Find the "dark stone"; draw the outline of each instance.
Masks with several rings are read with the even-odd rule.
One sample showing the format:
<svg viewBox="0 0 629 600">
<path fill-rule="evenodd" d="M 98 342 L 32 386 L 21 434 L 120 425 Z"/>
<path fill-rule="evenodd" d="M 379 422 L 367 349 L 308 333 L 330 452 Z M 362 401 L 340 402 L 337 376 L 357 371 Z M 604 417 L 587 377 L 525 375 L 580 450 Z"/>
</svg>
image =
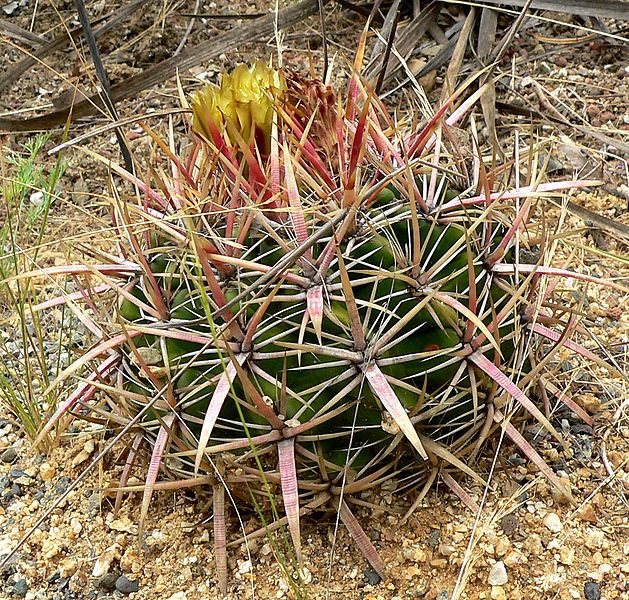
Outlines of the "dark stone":
<svg viewBox="0 0 629 600">
<path fill-rule="evenodd" d="M 21 597 L 25 597 L 28 591 L 28 582 L 24 579 L 19 579 L 13 583 L 12 591 L 15 596 Z"/>
<path fill-rule="evenodd" d="M 427 542 L 429 546 L 434 547 L 438 547 L 440 543 L 440 530 L 434 530 L 429 534 Z"/>
<path fill-rule="evenodd" d="M 377 585 L 381 580 L 381 578 L 377 572 L 373 569 L 369 568 L 364 571 L 364 576 L 366 580 L 368 585 Z"/>
<path fill-rule="evenodd" d="M 514 466 L 518 466 L 526 464 L 526 460 L 522 458 L 519 454 L 515 453 L 508 457 L 506 461 L 508 465 Z"/>
<path fill-rule="evenodd" d="M 112 571 L 114 572 L 107 573 L 100 578 L 97 583 L 97 587 L 110 591 L 116 590 L 116 582 L 120 576 L 120 572 Z"/>
<path fill-rule="evenodd" d="M 593 441 L 591 437 L 581 436 L 575 436 L 573 439 L 573 443 L 572 445 L 575 459 L 583 461 L 587 461 L 590 460 L 593 454 Z"/>
<path fill-rule="evenodd" d="M 55 490 L 58 494 L 62 494 L 65 493 L 68 487 L 70 482 L 70 478 L 69 477 L 64 475 L 60 477 L 57 481 L 55 485 Z"/>
<path fill-rule="evenodd" d="M 578 302 L 583 301 L 585 307 L 587 307 L 589 304 L 587 296 L 584 293 L 577 290 L 572 290 L 571 293 L 574 299 Z"/>
<path fill-rule="evenodd" d="M 587 372 L 582 372 L 581 374 L 580 372 L 577 381 L 577 383 L 589 383 L 593 381 L 593 379 L 591 375 Z"/>
<path fill-rule="evenodd" d="M 0 460 L 5 463 L 11 463 L 15 461 L 17 457 L 17 452 L 14 447 L 7 447 L 4 451 L 0 456 Z"/>
<path fill-rule="evenodd" d="M 575 367 L 574 366 L 570 361 L 565 360 L 561 362 L 561 368 L 563 372 L 569 372 L 573 371 Z"/>
<path fill-rule="evenodd" d="M 513 514 L 509 514 L 504 516 L 501 520 L 500 524 L 504 534 L 508 536 L 516 532 L 519 526 L 519 522 L 517 517 Z"/>
<path fill-rule="evenodd" d="M 556 473 L 560 471 L 569 472 L 569 468 L 567 462 L 562 458 L 560 458 L 552 464 L 552 468 L 555 473 Z"/>
<path fill-rule="evenodd" d="M 22 558 L 22 555 L 18 553 L 14 553 L 9 556 L 5 555 L 1 555 L 0 559 L 3 563 L 0 569 L 0 578 L 1 578 L 6 580 L 17 572 L 17 565 Z"/>
<path fill-rule="evenodd" d="M 59 578 L 55 583 L 55 587 L 60 591 L 64 591 L 68 587 L 69 583 L 69 578 Z"/>
<path fill-rule="evenodd" d="M 576 423 L 571 426 L 571 431 L 574 435 L 593 436 L 593 430 L 591 426 L 583 423 Z"/>
<path fill-rule="evenodd" d="M 49 584 L 52 584 L 56 582 L 56 581 L 60 579 L 60 575 L 59 571 L 55 571 L 47 580 Z"/>
<path fill-rule="evenodd" d="M 101 505 L 101 494 L 97 493 L 92 493 L 88 500 L 87 510 L 90 515 L 96 515 L 100 511 Z"/>
<path fill-rule="evenodd" d="M 9 477 L 13 479 L 16 479 L 24 477 L 28 477 L 27 473 L 24 471 L 20 469 L 11 469 L 9 472 Z"/>
<path fill-rule="evenodd" d="M 18 497 L 22 494 L 22 490 L 20 486 L 17 484 L 13 484 L 10 489 L 6 492 L 5 493 L 3 497 L 3 500 L 7 502 L 11 501 L 13 498 Z"/>
<path fill-rule="evenodd" d="M 584 595 L 586 600 L 600 600 L 601 596 L 601 591 L 599 583 L 590 581 L 585 583 L 584 588 Z"/>
<path fill-rule="evenodd" d="M 139 590 L 139 585 L 137 581 L 131 580 L 122 574 L 116 581 L 115 586 L 116 590 L 123 594 L 130 594 Z"/>
</svg>

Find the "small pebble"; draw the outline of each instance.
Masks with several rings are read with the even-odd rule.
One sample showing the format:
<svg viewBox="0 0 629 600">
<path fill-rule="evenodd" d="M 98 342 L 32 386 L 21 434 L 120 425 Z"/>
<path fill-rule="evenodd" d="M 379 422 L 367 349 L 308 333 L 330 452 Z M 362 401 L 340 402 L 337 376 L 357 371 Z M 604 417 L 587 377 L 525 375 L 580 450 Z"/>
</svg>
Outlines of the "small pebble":
<svg viewBox="0 0 629 600">
<path fill-rule="evenodd" d="M 508 576 L 504 562 L 498 560 L 492 567 L 490 571 L 488 579 L 488 583 L 493 586 L 501 586 L 508 582 Z"/>
<path fill-rule="evenodd" d="M 12 590 L 14 595 L 20 597 L 25 597 L 28 592 L 28 582 L 24 579 L 19 579 L 13 583 Z"/>
<path fill-rule="evenodd" d="M 434 530 L 429 534 L 428 539 L 428 544 L 432 547 L 438 547 L 440 543 L 440 530 Z"/>
<path fill-rule="evenodd" d="M 509 514 L 504 516 L 501 520 L 500 525 L 502 529 L 504 534 L 508 536 L 517 531 L 519 524 L 518 518 L 514 514 Z"/>
<path fill-rule="evenodd" d="M 509 538 L 505 537 L 506 536 L 501 536 L 498 540 L 495 545 L 495 554 L 497 557 L 501 557 L 505 555 L 510 548 L 511 544 Z"/>
<path fill-rule="evenodd" d="M 251 572 L 252 568 L 252 564 L 251 560 L 245 560 L 239 565 L 238 570 L 239 574 L 243 574 Z"/>
<path fill-rule="evenodd" d="M 92 576 L 98 578 L 105 576 L 108 573 L 112 563 L 119 555 L 118 550 L 114 545 L 103 552 L 96 560 L 92 572 Z"/>
<path fill-rule="evenodd" d="M 61 578 L 68 578 L 72 576 L 77 571 L 78 567 L 78 563 L 75 559 L 71 558 L 65 558 L 60 561 L 59 566 L 59 573 Z"/>
<path fill-rule="evenodd" d="M 3 499 L 8 502 L 14 499 L 12 498 L 18 497 L 22 495 L 22 490 L 19 485 L 14 483 L 8 491 L 3 495 Z"/>
<path fill-rule="evenodd" d="M 599 115 L 601 111 L 599 107 L 595 104 L 589 104 L 586 109 L 586 111 L 589 117 L 595 117 Z"/>
<path fill-rule="evenodd" d="M 377 572 L 373 569 L 366 569 L 364 572 L 364 576 L 366 580 L 368 585 L 377 585 L 381 580 L 381 578 Z"/>
<path fill-rule="evenodd" d="M 48 463 L 44 462 L 39 468 L 39 472 L 42 480 L 45 481 L 50 481 L 54 477 L 55 473 L 55 468 Z"/>
<path fill-rule="evenodd" d="M 97 587 L 110 591 L 116 590 L 116 582 L 120 576 L 120 572 L 111 572 L 107 573 L 100 578 L 97 583 Z"/>
<path fill-rule="evenodd" d="M 491 590 L 491 600 L 506 600 L 507 596 L 504 590 L 501 586 L 493 586 Z"/>
<path fill-rule="evenodd" d="M 17 452 L 15 448 L 11 446 L 5 449 L 4 451 L 0 456 L 0 460 L 4 463 L 11 463 L 16 460 L 17 456 Z"/>
<path fill-rule="evenodd" d="M 70 482 L 70 478 L 69 477 L 64 475 L 59 478 L 55 485 L 55 492 L 60 495 L 62 495 L 66 491 L 68 487 Z"/>
<path fill-rule="evenodd" d="M 139 591 L 139 585 L 137 581 L 128 579 L 126 576 L 122 575 L 116 580 L 115 586 L 116 590 L 123 594 L 130 594 Z"/>
<path fill-rule="evenodd" d="M 572 565 L 574 561 L 575 553 L 575 549 L 568 546 L 562 546 L 559 553 L 559 562 L 565 565 Z"/>
<path fill-rule="evenodd" d="M 605 536 L 604 532 L 594 528 L 588 528 L 584 540 L 585 545 L 588 549 L 594 550 L 602 548 L 605 540 Z"/>
<path fill-rule="evenodd" d="M 590 581 L 585 583 L 584 588 L 584 595 L 586 600 L 600 600 L 601 596 L 601 591 L 599 583 Z"/>
<path fill-rule="evenodd" d="M 543 522 L 544 524 L 551 532 L 556 533 L 560 532 L 563 528 L 563 525 L 559 517 L 556 513 L 551 512 L 546 515 Z"/>
</svg>

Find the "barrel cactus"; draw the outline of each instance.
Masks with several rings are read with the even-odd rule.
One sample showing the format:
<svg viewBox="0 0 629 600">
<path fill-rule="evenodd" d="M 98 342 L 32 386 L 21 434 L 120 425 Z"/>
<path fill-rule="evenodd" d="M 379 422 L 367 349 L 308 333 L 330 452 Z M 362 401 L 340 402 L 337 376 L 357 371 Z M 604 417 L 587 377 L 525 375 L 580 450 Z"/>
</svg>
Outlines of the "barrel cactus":
<svg viewBox="0 0 629 600">
<path fill-rule="evenodd" d="M 233 501 L 274 515 L 264 532 L 286 526 L 301 562 L 300 518 L 311 511 L 335 509 L 375 569 L 384 577 L 385 567 L 351 509 L 357 494 L 391 479 L 403 480 L 409 491 L 439 477 L 473 509 L 476 503 L 464 490 L 462 475 L 485 484 L 471 465 L 488 438 L 502 429 L 566 497 L 571 492 L 518 432 L 514 419 L 525 412 L 560 440 L 533 391 L 554 351 L 562 346 L 591 357 L 589 352 L 568 338 L 575 325 L 550 300 L 560 278 L 580 275 L 547 265 L 550 246 L 534 221 L 537 198 L 593 182 L 543 183 L 533 178 L 508 185 L 521 160 L 532 162 L 533 147 L 500 166 L 483 159 L 473 137 L 466 144 L 457 126 L 485 90 L 460 90 L 420 125 L 392 114 L 357 73 L 351 76 L 344 98 L 322 83 L 260 64 L 238 68 L 191 96 L 190 137 L 164 140 L 143 124 L 161 156 L 143 176 L 114 168 L 139 190 L 136 195 L 112 200 L 113 225 L 119 231 L 121 254 L 89 267 L 104 305 L 113 307 L 99 342 L 63 373 L 56 384 L 89 365 L 94 368 L 48 420 L 43 436 L 72 410 L 91 412 L 90 419 L 107 419 L 134 434 L 119 489 L 124 489 L 141 444 L 150 443 L 151 454 L 142 501 L 141 524 L 145 519 L 158 476 L 182 485 L 212 485 L 217 572 L 222 589 L 226 589 L 226 489 Z M 99 403 L 97 388 L 110 396 L 108 417 Z"/>
</svg>

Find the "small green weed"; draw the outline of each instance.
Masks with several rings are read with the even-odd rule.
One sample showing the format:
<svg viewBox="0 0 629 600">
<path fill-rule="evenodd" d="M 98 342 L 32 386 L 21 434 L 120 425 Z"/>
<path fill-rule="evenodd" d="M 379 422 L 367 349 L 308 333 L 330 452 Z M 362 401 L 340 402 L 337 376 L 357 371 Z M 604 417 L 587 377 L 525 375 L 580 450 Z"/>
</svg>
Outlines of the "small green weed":
<svg viewBox="0 0 629 600">
<path fill-rule="evenodd" d="M 7 332 L 0 337 L 0 352 L 3 356 L 0 369 L 0 400 L 16 417 L 30 437 L 34 437 L 40 427 L 46 399 L 40 397 L 41 387 L 47 385 L 50 367 L 45 349 L 45 332 L 38 314 L 31 310 L 36 298 L 32 278 L 17 278 L 21 273 L 32 270 L 36 267 L 50 211 L 57 197 L 55 189 L 65 167 L 60 157 L 51 165 L 42 159 L 43 149 L 50 136 L 38 134 L 24 143 L 18 151 L 0 148 L 0 166 L 2 199 L 0 210 L 0 304 L 6 311 L 7 327 L 3 328 Z"/>
</svg>

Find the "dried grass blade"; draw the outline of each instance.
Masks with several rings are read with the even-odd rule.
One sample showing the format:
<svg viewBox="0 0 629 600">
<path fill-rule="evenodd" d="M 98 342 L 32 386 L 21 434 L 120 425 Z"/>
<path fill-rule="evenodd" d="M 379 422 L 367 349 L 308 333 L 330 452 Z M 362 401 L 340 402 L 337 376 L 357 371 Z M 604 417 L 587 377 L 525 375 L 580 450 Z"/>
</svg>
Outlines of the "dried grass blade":
<svg viewBox="0 0 629 600">
<path fill-rule="evenodd" d="M 497 11 L 483 7 L 480 20 L 477 45 L 478 55 L 482 65 L 485 66 L 488 58 L 494 45 L 496 35 L 497 23 Z M 495 118 L 496 114 L 496 100 L 495 85 L 493 80 L 487 80 L 488 85 L 486 93 L 481 96 L 480 101 L 484 119 L 490 135 L 491 141 L 497 153 L 501 153 L 502 151 L 497 139 Z"/>
<path fill-rule="evenodd" d="M 144 438 L 143 433 L 137 433 L 134 438 L 129 448 L 129 449 L 123 470 L 119 479 L 118 490 L 116 490 L 116 495 L 113 512 L 114 516 L 118 514 L 124 496 L 125 488 L 130 476 Z"/>
<path fill-rule="evenodd" d="M 626 1 L 622 0 L 608 0 L 604 3 L 599 0 L 571 0 L 567 2 L 564 0 L 532 0 L 510 0 L 509 4 L 520 7 L 523 7 L 530 3 L 531 8 L 569 14 L 580 15 L 586 17 L 611 18 L 622 20 L 627 20 L 627 10 Z M 502 0 L 484 0 L 493 5 L 507 4 Z"/>
<path fill-rule="evenodd" d="M 468 41 L 476 15 L 476 8 L 472 6 L 467 16 L 457 41 L 447 70 L 442 89 L 440 100 L 441 103 L 446 102 L 449 95 L 451 95 L 456 88 L 456 79 L 460 71 L 467 46 Z"/>
<path fill-rule="evenodd" d="M 608 280 L 602 279 L 582 273 L 577 272 L 566 269 L 530 264 L 520 264 L 516 265 L 504 264 L 495 264 L 491 270 L 496 274 L 516 275 L 516 272 L 523 273 L 534 273 L 536 274 L 578 279 L 616 289 L 625 293 L 629 293 L 629 289 L 621 285 Z"/>
<path fill-rule="evenodd" d="M 85 382 L 81 383 L 69 397 L 59 405 L 53 415 L 49 418 L 33 443 L 33 447 L 38 447 L 47 434 L 51 431 L 62 417 L 77 403 L 83 403 L 90 399 L 94 394 L 96 389 L 92 384 L 99 379 L 105 377 L 117 363 L 119 360 L 119 355 L 114 355 L 102 362 L 87 378 Z"/>
</svg>

